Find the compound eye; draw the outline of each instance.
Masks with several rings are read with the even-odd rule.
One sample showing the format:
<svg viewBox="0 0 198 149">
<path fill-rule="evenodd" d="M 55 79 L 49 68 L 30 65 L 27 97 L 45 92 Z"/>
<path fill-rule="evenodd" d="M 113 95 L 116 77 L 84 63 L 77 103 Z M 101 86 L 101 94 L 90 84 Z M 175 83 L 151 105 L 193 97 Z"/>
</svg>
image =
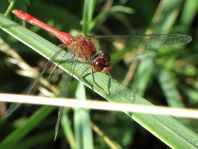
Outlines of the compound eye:
<svg viewBox="0 0 198 149">
<path fill-rule="evenodd" d="M 98 72 L 98 71 L 102 71 L 102 70 L 104 67 L 104 62 L 101 58 L 97 58 L 99 59 L 95 60 L 93 64 L 94 70 Z"/>
<path fill-rule="evenodd" d="M 95 59 L 95 60 L 92 64 L 95 70 L 95 71 L 108 72 L 111 67 L 110 60 L 110 56 L 106 54 L 104 54 L 99 57 L 100 58 Z"/>
<path fill-rule="evenodd" d="M 96 65 L 100 67 L 104 67 L 105 63 L 103 59 L 100 58 L 96 60 Z"/>
<path fill-rule="evenodd" d="M 102 57 L 104 61 L 105 61 L 108 62 L 106 61 L 110 62 L 111 60 L 110 56 L 109 55 L 104 53 Z"/>
</svg>

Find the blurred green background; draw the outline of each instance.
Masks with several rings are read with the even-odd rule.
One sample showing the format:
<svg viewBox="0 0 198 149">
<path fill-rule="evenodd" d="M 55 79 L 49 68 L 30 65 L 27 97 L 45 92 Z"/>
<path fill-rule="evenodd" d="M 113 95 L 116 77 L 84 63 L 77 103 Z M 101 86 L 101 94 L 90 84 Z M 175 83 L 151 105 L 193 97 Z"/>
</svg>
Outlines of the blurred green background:
<svg viewBox="0 0 198 149">
<path fill-rule="evenodd" d="M 128 63 L 125 58 L 126 54 L 123 50 L 119 51 L 106 51 L 111 54 L 113 61 L 113 66 L 111 72 L 111 76 L 126 86 L 134 92 L 152 102 L 153 104 L 177 107 L 191 107 L 196 108 L 198 105 L 198 75 L 197 64 L 198 56 L 196 39 L 198 34 L 197 23 L 197 17 L 198 1 L 194 0 L 141 0 L 137 1 L 117 0 L 116 1 L 110 0 L 80 0 L 67 1 L 59 0 L 28 0 L 14 1 L 0 0 L 0 12 L 11 19 L 26 26 L 29 29 L 55 44 L 59 46 L 60 42 L 55 37 L 35 26 L 30 25 L 18 20 L 9 12 L 13 9 L 19 9 L 27 12 L 35 16 L 41 20 L 60 30 L 76 35 L 82 33 L 93 35 L 111 35 L 150 34 L 152 33 L 159 34 L 182 33 L 191 35 L 193 39 L 191 43 L 176 49 L 166 48 L 159 49 L 157 55 L 143 59 L 140 62 Z M 57 109 L 51 107 L 23 106 L 7 119 L 0 119 L 0 142 L 12 135 L 13 142 L 17 143 L 16 148 L 75 148 L 80 139 L 76 136 L 77 127 L 76 127 L 79 117 L 72 109 L 67 109 L 64 114 L 60 131 L 56 142 L 53 142 L 54 132 L 54 126 L 56 122 L 57 114 Z M 150 133 L 123 113 L 91 111 L 90 116 L 83 113 L 80 117 L 88 120 L 88 125 L 92 125 L 93 134 L 88 129 L 87 136 L 78 136 L 81 138 L 89 138 L 84 140 L 88 144 L 89 148 L 126 148 L 168 148 L 168 146 Z M 0 91 L 6 93 L 22 93 L 43 67 L 46 60 L 38 54 L 0 29 Z M 59 94 L 65 89 L 65 81 L 60 79 L 58 71 L 48 84 L 42 86 L 42 90 L 38 91 L 36 94 L 46 95 Z M 76 80 L 72 80 L 69 90 L 68 97 L 78 97 L 78 90 L 83 90 L 81 85 Z M 179 119 L 179 121 L 196 133 L 198 132 L 197 120 L 193 120 Z M 98 99 L 105 100 L 86 87 L 86 95 L 88 99 Z M 27 121 L 29 122 L 24 128 L 24 136 L 18 138 L 16 130 Z M 0 103 L 0 113 L 2 117 L 6 109 L 6 104 Z M 47 79 L 52 68 L 49 68 L 42 78 Z M 80 92 L 82 97 L 85 93 Z M 86 12 L 88 16 L 86 21 Z M 16 132 L 13 136 L 14 131 Z"/>
</svg>

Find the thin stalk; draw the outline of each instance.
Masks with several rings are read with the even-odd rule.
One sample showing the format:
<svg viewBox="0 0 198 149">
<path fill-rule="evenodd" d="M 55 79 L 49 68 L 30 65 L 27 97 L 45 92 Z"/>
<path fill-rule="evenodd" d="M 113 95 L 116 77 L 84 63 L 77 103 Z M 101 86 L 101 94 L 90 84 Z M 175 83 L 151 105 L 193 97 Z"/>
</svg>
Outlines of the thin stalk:
<svg viewBox="0 0 198 149">
<path fill-rule="evenodd" d="M 4 16 L 8 16 L 11 12 L 13 8 L 16 1 L 15 0 L 11 0 L 9 5 L 6 10 L 4 14 Z"/>
</svg>

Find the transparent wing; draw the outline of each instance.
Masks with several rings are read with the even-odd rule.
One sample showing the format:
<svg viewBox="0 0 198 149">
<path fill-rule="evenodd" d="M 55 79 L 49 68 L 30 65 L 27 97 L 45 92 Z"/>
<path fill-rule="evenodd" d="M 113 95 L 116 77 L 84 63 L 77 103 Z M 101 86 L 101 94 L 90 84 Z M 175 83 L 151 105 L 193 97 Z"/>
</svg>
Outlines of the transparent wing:
<svg viewBox="0 0 198 149">
<path fill-rule="evenodd" d="M 47 62 L 42 70 L 38 75 L 31 83 L 23 92 L 25 94 L 29 94 L 34 91 L 35 87 L 38 83 L 40 79 L 46 71 L 55 60 L 58 55 L 62 52 L 62 48 L 61 50 L 62 45 L 60 45 L 58 50 L 54 53 L 56 54 L 53 54 L 52 58 L 48 61 Z M 4 117 L 6 118 L 12 114 L 21 104 L 22 103 L 13 103 L 13 105 L 12 103 L 6 112 L 5 111 Z"/>
<path fill-rule="evenodd" d="M 64 86 L 60 86 L 61 90 L 61 96 L 66 97 L 68 93 L 69 85 L 70 87 L 72 77 L 66 73 L 65 73 L 62 75 L 61 84 L 59 84 Z M 60 124 L 62 117 L 64 109 L 64 107 L 59 107 L 58 111 L 58 115 L 57 120 L 55 127 L 55 132 L 54 141 L 56 140 L 58 133 L 60 125 Z"/>
<path fill-rule="evenodd" d="M 5 111 L 4 118 L 10 117 L 9 116 L 22 104 L 20 103 L 14 103 L 12 104 L 11 104 L 6 112 Z"/>
<path fill-rule="evenodd" d="M 104 51 L 108 53 L 113 53 L 112 57 L 113 61 L 118 61 L 118 59 L 122 58 L 125 54 L 129 52 L 130 54 L 127 58 L 129 61 L 138 59 L 147 54 L 151 54 L 157 51 L 161 48 L 173 48 L 173 49 L 184 45 L 189 43 L 192 39 L 190 35 L 184 34 L 151 34 L 147 35 L 143 34 L 136 34 L 132 35 L 120 35 L 106 36 L 102 35 L 96 36 L 91 36 L 92 39 L 98 49 Z M 117 58 L 114 58 L 114 54 L 115 56 Z M 116 52 L 114 51 L 117 50 Z"/>
<path fill-rule="evenodd" d="M 64 109 L 64 107 L 59 107 L 58 110 L 58 115 L 55 127 L 55 131 L 54 142 L 56 140 L 58 133 L 60 125 L 60 124 L 62 117 Z"/>
<path fill-rule="evenodd" d="M 93 38 L 100 41 L 105 41 L 103 40 L 109 41 L 113 43 L 118 43 L 126 45 L 131 45 L 140 44 L 146 48 L 147 49 L 158 49 L 162 47 L 171 47 L 179 45 L 183 45 L 188 44 L 192 40 L 191 36 L 190 36 L 186 34 L 150 34 L 146 35 L 142 34 L 136 34 L 132 35 L 123 35 L 105 36 L 101 35 L 92 37 Z"/>
</svg>

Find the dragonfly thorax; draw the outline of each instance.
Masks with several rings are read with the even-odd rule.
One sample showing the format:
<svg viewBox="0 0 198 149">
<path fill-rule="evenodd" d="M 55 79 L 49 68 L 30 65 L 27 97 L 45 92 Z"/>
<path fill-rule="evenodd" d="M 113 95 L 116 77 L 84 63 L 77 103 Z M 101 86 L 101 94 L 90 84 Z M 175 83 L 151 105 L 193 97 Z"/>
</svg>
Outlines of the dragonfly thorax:
<svg viewBox="0 0 198 149">
<path fill-rule="evenodd" d="M 72 37 L 70 40 L 71 44 L 67 47 L 69 47 L 69 51 L 75 55 L 76 57 L 82 61 L 86 61 L 90 59 L 90 57 L 91 57 L 96 54 L 97 51 L 95 45 L 94 45 L 89 37 L 82 36 L 78 36 L 76 37 Z"/>
</svg>

